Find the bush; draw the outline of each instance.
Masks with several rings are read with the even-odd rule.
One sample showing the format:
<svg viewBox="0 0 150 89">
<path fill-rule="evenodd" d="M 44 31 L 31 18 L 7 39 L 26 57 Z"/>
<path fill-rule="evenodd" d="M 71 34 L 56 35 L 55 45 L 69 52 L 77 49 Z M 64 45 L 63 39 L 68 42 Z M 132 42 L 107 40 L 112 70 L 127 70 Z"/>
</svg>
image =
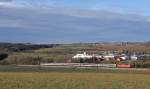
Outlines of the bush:
<svg viewBox="0 0 150 89">
<path fill-rule="evenodd" d="M 146 61 L 137 61 L 132 63 L 132 67 L 137 68 L 150 68 L 150 62 Z"/>
<path fill-rule="evenodd" d="M 144 68 L 150 68 L 150 63 L 146 63 L 141 66 Z"/>
<path fill-rule="evenodd" d="M 0 56 L 0 61 L 6 59 L 8 56 L 9 55 L 5 53 L 1 53 Z"/>
</svg>

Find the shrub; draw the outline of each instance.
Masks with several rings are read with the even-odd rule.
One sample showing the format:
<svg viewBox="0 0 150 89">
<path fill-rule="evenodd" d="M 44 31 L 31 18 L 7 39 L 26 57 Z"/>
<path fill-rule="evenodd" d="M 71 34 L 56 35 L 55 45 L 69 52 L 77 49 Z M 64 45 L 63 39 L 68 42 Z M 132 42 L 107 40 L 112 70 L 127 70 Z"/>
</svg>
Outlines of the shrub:
<svg viewBox="0 0 150 89">
<path fill-rule="evenodd" d="M 9 55 L 5 53 L 1 53 L 0 56 L 0 61 L 6 59 L 8 56 Z"/>
</svg>

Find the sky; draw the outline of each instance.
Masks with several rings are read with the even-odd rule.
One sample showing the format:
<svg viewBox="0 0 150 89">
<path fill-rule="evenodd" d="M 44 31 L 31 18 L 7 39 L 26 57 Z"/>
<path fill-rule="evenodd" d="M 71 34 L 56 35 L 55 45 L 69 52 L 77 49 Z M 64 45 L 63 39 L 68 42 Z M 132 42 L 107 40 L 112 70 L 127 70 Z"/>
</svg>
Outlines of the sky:
<svg viewBox="0 0 150 89">
<path fill-rule="evenodd" d="M 64 43 L 87 42 L 95 42 L 106 41 L 110 42 L 125 41 L 142 41 L 142 42 L 146 41 L 150 41 L 150 8 L 150 0 L 0 0 L 0 42 L 4 42 L 35 43 Z"/>
</svg>

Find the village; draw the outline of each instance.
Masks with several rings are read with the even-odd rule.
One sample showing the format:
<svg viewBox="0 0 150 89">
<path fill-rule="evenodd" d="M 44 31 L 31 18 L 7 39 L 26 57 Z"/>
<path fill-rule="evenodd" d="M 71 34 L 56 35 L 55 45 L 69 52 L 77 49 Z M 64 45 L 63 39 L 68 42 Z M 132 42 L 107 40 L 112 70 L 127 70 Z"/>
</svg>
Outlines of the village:
<svg viewBox="0 0 150 89">
<path fill-rule="evenodd" d="M 65 62 L 61 63 L 42 63 L 39 65 L 45 66 L 66 67 L 86 67 L 84 68 L 91 67 L 108 68 L 136 68 L 137 66 L 136 62 L 138 62 L 142 63 L 142 61 L 146 61 L 150 59 L 150 55 L 149 54 L 141 53 L 135 53 L 137 52 L 129 53 L 121 53 L 117 51 L 102 51 L 101 54 L 90 54 L 86 52 L 80 53 L 75 54 L 70 61 Z"/>
<path fill-rule="evenodd" d="M 113 52 L 109 51 L 108 52 L 104 52 L 100 55 L 101 54 L 88 54 L 85 52 L 82 54 L 77 54 L 71 58 L 76 59 L 93 59 L 94 58 L 98 60 L 99 61 L 109 61 L 113 60 L 120 61 L 125 61 L 129 60 L 134 61 L 141 60 L 145 60 L 150 58 L 150 55 L 148 54 L 139 53 L 141 54 L 134 53 L 128 54 L 123 53 L 125 54 L 121 53 L 123 54 L 121 54 L 117 52 Z"/>
</svg>

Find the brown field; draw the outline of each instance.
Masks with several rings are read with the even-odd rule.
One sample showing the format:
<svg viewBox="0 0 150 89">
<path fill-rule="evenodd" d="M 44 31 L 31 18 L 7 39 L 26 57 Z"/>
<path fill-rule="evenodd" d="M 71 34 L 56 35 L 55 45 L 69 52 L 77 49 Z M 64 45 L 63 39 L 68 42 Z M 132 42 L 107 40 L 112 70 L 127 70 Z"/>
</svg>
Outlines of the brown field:
<svg viewBox="0 0 150 89">
<path fill-rule="evenodd" d="M 30 72 L 26 73 L 22 72 L 1 72 L 0 75 L 0 89 L 149 89 L 150 85 L 150 75 L 148 74 L 128 74 L 110 73 L 67 73 L 49 72 L 45 73 L 35 72 Z"/>
</svg>

